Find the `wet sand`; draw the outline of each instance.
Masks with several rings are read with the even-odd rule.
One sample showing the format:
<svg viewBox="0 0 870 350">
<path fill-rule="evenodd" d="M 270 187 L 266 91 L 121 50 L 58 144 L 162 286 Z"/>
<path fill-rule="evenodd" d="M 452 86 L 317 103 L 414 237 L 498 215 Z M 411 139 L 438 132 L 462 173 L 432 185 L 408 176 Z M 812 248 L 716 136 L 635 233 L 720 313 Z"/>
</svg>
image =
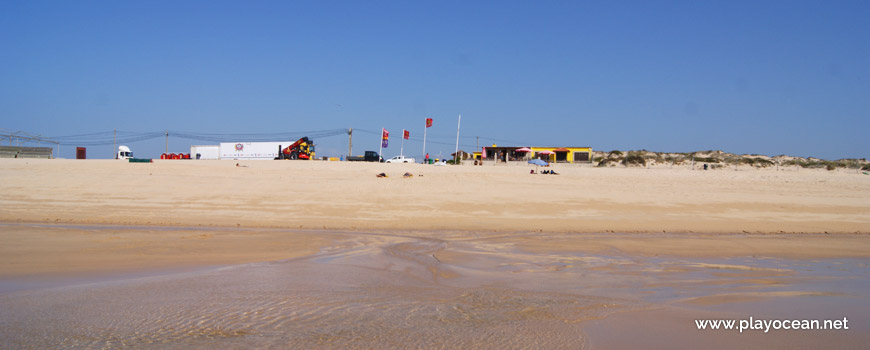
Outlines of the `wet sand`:
<svg viewBox="0 0 870 350">
<path fill-rule="evenodd" d="M 71 235 L 69 242 L 49 249 L 62 259 L 47 259 L 42 271 L 33 270 L 28 275 L 51 280 L 57 276 L 43 273 L 69 265 L 64 274 L 85 279 L 59 285 L 0 293 L 0 342 L 10 348 L 370 348 L 633 348 L 645 344 L 687 348 L 744 348 L 790 345 L 826 345 L 838 348 L 860 347 L 870 341 L 868 322 L 869 241 L 865 235 L 794 235 L 788 236 L 700 234 L 602 234 L 385 231 L 377 232 L 343 232 L 333 231 L 152 229 L 137 227 L 90 227 L 7 225 L 0 227 L 3 239 L 27 234 L 45 237 Z M 848 331 L 818 331 L 744 335 L 691 330 L 695 318 L 738 318 L 747 316 L 793 318 L 851 318 L 853 327 Z M 202 241 L 214 240 L 232 242 L 240 236 L 261 243 L 285 240 L 288 258 L 266 261 L 267 249 L 259 262 L 237 264 L 258 255 L 259 248 L 247 250 L 248 257 L 228 256 L 210 260 Z M 108 264 L 122 256 L 134 257 L 127 267 L 136 270 L 214 264 L 222 267 L 141 276 L 106 275 L 100 280 L 86 280 L 105 272 L 67 262 L 86 257 Z M 99 237 L 119 237 L 111 241 L 141 240 L 149 235 L 155 239 L 138 245 L 153 253 L 143 258 L 106 249 Z M 18 278 L 6 269 L 0 281 Z M 80 245 L 95 245 L 97 250 L 79 249 Z M 5 264 L 26 258 L 2 258 Z M 191 241 L 189 235 L 208 237 Z M 310 248 L 300 254 L 297 245 Z M 684 247 L 667 250 L 663 246 Z"/>
</svg>

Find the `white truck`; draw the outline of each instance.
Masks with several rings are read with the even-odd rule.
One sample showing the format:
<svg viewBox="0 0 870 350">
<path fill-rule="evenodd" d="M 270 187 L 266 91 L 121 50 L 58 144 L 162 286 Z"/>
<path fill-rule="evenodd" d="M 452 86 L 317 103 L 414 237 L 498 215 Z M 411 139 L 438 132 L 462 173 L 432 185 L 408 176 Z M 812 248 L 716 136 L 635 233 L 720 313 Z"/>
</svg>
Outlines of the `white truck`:
<svg viewBox="0 0 870 350">
<path fill-rule="evenodd" d="M 401 155 L 399 155 L 385 161 L 387 163 L 415 163 L 415 159 L 413 158 L 408 158 Z"/>
<path fill-rule="evenodd" d="M 117 154 L 116 155 L 116 159 L 128 159 L 133 158 L 133 153 L 128 146 L 120 145 L 118 148 Z"/>
<path fill-rule="evenodd" d="M 220 145 L 191 145 L 190 148 L 190 155 L 191 159 L 210 160 L 216 160 L 220 159 Z"/>
<path fill-rule="evenodd" d="M 278 157 L 282 149 L 293 144 L 295 141 L 286 141 L 282 142 L 222 142 L 219 146 L 219 159 L 245 160 L 272 160 Z M 193 152 L 190 153 L 193 157 Z"/>
</svg>

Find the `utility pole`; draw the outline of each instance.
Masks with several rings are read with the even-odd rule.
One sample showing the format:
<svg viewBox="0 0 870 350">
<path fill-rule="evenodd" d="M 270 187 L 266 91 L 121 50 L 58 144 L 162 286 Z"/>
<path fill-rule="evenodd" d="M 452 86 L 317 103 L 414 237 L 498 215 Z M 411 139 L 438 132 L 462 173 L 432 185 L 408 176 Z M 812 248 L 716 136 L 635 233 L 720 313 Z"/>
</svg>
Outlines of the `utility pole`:
<svg viewBox="0 0 870 350">
<path fill-rule="evenodd" d="M 115 154 L 115 159 L 117 159 L 117 153 L 116 136 L 117 130 L 115 129 L 113 129 L 113 151 Z"/>
<path fill-rule="evenodd" d="M 348 132 L 349 139 L 348 144 L 348 152 L 347 156 L 349 157 L 352 156 L 352 135 L 353 129 L 349 127 Z"/>
<path fill-rule="evenodd" d="M 166 136 L 166 144 L 165 153 L 169 154 L 168 149 L 168 139 L 169 133 L 167 129 L 165 134 Z"/>
<path fill-rule="evenodd" d="M 457 161 L 459 157 L 458 150 L 459 138 L 460 132 L 461 114 L 459 114 L 457 126 L 456 146 L 454 156 L 454 165 L 457 164 Z"/>
</svg>

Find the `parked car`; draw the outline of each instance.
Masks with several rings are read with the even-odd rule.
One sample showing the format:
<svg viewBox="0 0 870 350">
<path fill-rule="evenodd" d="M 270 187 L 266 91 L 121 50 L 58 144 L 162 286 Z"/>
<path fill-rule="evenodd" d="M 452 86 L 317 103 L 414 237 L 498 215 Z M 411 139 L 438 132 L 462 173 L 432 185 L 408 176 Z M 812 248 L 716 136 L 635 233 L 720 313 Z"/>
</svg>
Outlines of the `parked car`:
<svg viewBox="0 0 870 350">
<path fill-rule="evenodd" d="M 399 155 L 401 156 L 396 156 L 390 159 L 386 160 L 386 163 L 415 163 L 415 159 L 406 157 Z"/>
<path fill-rule="evenodd" d="M 347 161 L 356 161 L 377 162 L 383 162 L 383 159 L 379 156 L 377 152 L 371 151 L 365 151 L 365 154 L 362 156 L 349 156 L 347 157 Z"/>
</svg>

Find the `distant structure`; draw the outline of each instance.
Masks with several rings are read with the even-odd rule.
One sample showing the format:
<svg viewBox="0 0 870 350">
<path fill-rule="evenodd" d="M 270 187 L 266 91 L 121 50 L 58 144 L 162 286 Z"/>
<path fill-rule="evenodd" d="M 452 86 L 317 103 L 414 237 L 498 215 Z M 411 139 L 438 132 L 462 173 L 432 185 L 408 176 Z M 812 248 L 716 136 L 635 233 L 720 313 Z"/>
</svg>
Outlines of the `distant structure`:
<svg viewBox="0 0 870 350">
<path fill-rule="evenodd" d="M 11 146 L 0 146 L 0 158 L 38 158 L 49 159 L 53 158 L 53 148 L 49 147 L 33 147 Z"/>
<path fill-rule="evenodd" d="M 545 147 L 541 146 L 521 147 L 500 147 L 496 145 L 488 147 L 483 147 L 480 152 L 474 152 L 474 159 L 478 160 L 499 162 L 526 161 L 532 159 L 540 159 L 552 163 L 591 163 L 593 151 L 592 147 Z M 482 152 L 486 152 L 485 157 Z"/>
</svg>

